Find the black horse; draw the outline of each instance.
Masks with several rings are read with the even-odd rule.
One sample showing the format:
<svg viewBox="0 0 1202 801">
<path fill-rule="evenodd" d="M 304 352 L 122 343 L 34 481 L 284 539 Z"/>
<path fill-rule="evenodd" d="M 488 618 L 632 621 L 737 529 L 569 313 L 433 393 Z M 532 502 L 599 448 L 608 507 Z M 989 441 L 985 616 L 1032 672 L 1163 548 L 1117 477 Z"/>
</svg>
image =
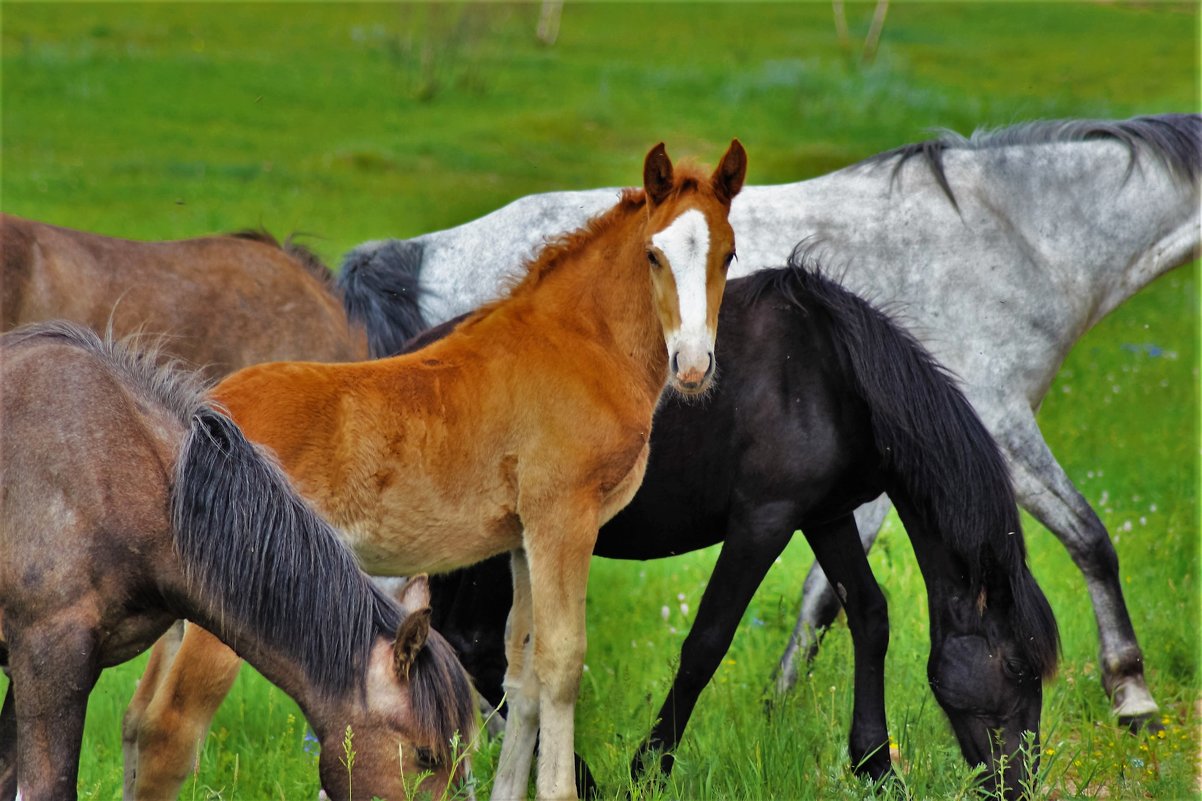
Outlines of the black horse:
<svg viewBox="0 0 1202 801">
<path fill-rule="evenodd" d="M 653 729 L 631 764 L 636 776 L 656 754 L 665 773 L 699 695 L 719 665 L 754 592 L 795 531 L 802 530 L 827 576 L 840 593 L 854 645 L 855 675 L 850 755 L 856 770 L 878 780 L 890 772 L 883 675 L 888 636 L 887 604 L 869 568 L 851 512 L 885 491 L 894 503 L 914 548 L 928 592 L 931 642 L 927 676 L 970 764 L 987 764 L 986 789 L 1011 797 L 1021 795 L 1032 771 L 1018 752 L 1025 732 L 1038 734 L 1043 679 L 1053 674 L 1060 643 L 1051 609 L 1025 564 L 1025 550 L 1009 475 L 996 445 L 950 377 L 917 342 L 869 304 L 805 266 L 805 257 L 796 253 L 788 267 L 729 282 L 721 312 L 717 360 L 723 366 L 716 390 L 703 401 L 668 400 L 656 414 L 647 475 L 634 501 L 600 530 L 596 555 L 642 561 L 724 543 L 682 651 L 678 673 Z M 506 562 L 493 560 L 436 580 L 433 603 L 437 627 L 453 643 L 484 696 L 498 704 L 504 670 L 503 632 L 511 585 Z M 407 350 L 439 337 L 455 320 L 412 339 Z"/>
</svg>

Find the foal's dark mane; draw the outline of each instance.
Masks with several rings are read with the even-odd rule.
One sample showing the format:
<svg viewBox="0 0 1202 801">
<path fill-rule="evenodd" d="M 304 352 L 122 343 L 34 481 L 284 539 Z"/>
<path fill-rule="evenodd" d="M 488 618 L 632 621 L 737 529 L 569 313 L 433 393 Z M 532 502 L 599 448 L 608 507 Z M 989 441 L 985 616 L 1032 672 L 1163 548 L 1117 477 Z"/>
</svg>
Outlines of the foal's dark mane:
<svg viewBox="0 0 1202 801">
<path fill-rule="evenodd" d="M 1202 116 L 1195 114 L 1163 114 L 1120 121 L 1098 120 L 1054 120 L 1029 122 L 998 129 L 979 129 L 967 138 L 952 131 L 941 131 L 938 138 L 902 146 L 873 156 L 861 162 L 857 166 L 874 166 L 892 162 L 894 180 L 906 162 L 913 158 L 920 158 L 926 163 L 953 206 L 959 207 L 944 170 L 943 155 L 947 150 L 982 150 L 1014 146 L 1053 144 L 1105 139 L 1117 141 L 1125 146 L 1130 154 L 1129 175 L 1134 168 L 1141 152 L 1148 152 L 1180 179 L 1194 182 L 1202 171 Z"/>
<path fill-rule="evenodd" d="M 295 492 L 285 474 L 264 450 L 246 440 L 235 424 L 206 401 L 207 386 L 197 374 L 171 363 L 161 364 L 155 347 L 139 347 L 134 339 L 115 341 L 72 323 L 56 321 L 23 327 L 4 336 L 6 346 L 40 338 L 60 340 L 97 356 L 116 376 L 124 387 L 167 409 L 189 430 L 177 461 L 172 501 L 175 544 L 185 576 L 217 626 L 233 620 L 283 653 L 299 667 L 321 693 L 334 698 L 352 690 L 364 691 L 368 657 L 379 635 L 394 638 L 402 618 L 402 609 L 359 569 L 354 557 L 329 525 Z M 468 733 L 474 724 L 470 686 L 448 643 L 433 631 L 410 669 L 410 701 L 416 724 L 432 743 L 447 746 L 454 732 Z"/>
<path fill-rule="evenodd" d="M 766 295 L 781 298 L 807 314 L 823 317 L 849 378 L 871 409 L 871 427 L 882 467 L 898 481 L 944 543 L 964 566 L 970 587 L 987 587 L 991 599 L 1011 601 L 1011 623 L 1034 668 L 1044 675 L 1053 673 L 1058 651 L 1058 637 L 1050 608 L 1025 569 L 1026 550 L 1009 472 L 1001 452 L 950 374 L 912 335 L 895 324 L 888 315 L 826 277 L 804 249 L 795 250 L 785 269 L 763 270 L 745 278 L 744 291 L 754 301 Z"/>
</svg>

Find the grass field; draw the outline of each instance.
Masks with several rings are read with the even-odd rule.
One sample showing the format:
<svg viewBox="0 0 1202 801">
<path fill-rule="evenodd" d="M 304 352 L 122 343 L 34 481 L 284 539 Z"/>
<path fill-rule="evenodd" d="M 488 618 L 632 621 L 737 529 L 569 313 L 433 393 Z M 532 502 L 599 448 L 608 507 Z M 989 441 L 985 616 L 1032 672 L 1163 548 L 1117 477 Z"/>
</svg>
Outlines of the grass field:
<svg viewBox="0 0 1202 801">
<path fill-rule="evenodd" d="M 751 183 L 810 178 L 945 126 L 963 132 L 1035 118 L 1199 111 L 1197 4 L 1035 3 L 893 4 L 876 63 L 862 68 L 839 49 L 829 4 L 567 4 L 554 47 L 535 40 L 538 5 L 5 3 L 0 8 L 2 59 L 0 209 L 63 225 L 133 238 L 172 238 L 262 225 L 280 235 L 298 231 L 329 262 L 367 238 L 411 235 L 464 222 L 527 192 L 635 183 L 647 148 L 662 138 L 673 152 L 713 161 L 734 134 L 749 148 Z M 1163 737 L 1125 735 L 1113 726 L 1098 680 L 1096 632 L 1083 581 L 1055 538 L 1025 518 L 1034 570 L 1056 610 L 1064 643 L 1063 667 L 1044 698 L 1045 797 L 1198 798 L 1202 696 L 1199 673 L 1199 271 L 1196 263 L 1165 276 L 1090 332 L 1070 356 L 1041 411 L 1040 422 L 1057 456 L 1111 530 L 1122 562 L 1124 588 L 1167 728 Z M 748 612 L 728 658 L 697 708 L 667 789 L 634 788 L 638 798 L 861 798 L 868 792 L 845 769 L 851 647 L 845 627 L 837 626 L 797 696 L 765 715 L 763 693 L 792 623 L 809 553 L 799 537 L 773 569 Z M 645 564 L 595 560 L 589 594 L 590 647 L 578 720 L 578 747 L 615 798 L 627 789 L 626 764 L 661 701 L 716 551 Z M 871 560 L 891 604 L 892 636 L 888 662 L 888 711 L 906 785 L 919 798 L 968 797 L 969 774 L 925 684 L 926 626 L 923 587 L 903 532 L 891 522 Z M 290 700 L 247 669 L 216 721 L 183 799 L 313 799 L 318 781 L 300 713 Z M 105 800 L 121 795 L 119 720 L 143 664 L 144 658 L 106 673 L 91 698 L 80 797 Z M 485 742 L 476 761 L 483 798 L 499 745 Z M 864 37 L 872 6 L 848 4 L 853 39 Z"/>
</svg>

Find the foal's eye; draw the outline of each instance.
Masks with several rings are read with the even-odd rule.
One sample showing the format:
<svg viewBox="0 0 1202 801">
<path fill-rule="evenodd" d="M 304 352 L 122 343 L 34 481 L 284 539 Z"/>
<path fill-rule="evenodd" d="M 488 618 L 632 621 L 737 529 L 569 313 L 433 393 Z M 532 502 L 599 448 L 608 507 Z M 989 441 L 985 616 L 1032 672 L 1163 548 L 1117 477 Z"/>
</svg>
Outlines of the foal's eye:
<svg viewBox="0 0 1202 801">
<path fill-rule="evenodd" d="M 652 267 L 657 269 L 661 267 L 661 263 L 656 255 L 653 251 L 649 249 L 646 253 L 647 259 L 651 267 Z"/>
<path fill-rule="evenodd" d="M 439 765 L 438 759 L 431 748 L 419 747 L 416 750 L 416 761 L 419 768 L 423 770 L 435 770 Z"/>
<path fill-rule="evenodd" d="M 735 251 L 731 251 L 725 258 L 723 264 L 723 270 L 726 271 L 728 270 L 732 262 L 736 257 Z"/>
</svg>

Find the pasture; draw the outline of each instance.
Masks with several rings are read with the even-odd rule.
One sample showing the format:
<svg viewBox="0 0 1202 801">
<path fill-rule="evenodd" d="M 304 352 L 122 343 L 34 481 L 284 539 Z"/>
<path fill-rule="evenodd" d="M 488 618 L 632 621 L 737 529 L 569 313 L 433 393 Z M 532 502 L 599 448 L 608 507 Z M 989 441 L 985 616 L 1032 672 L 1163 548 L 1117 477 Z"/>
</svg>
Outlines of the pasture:
<svg viewBox="0 0 1202 801">
<path fill-rule="evenodd" d="M 815 176 L 945 127 L 960 131 L 1048 117 L 1116 117 L 1198 109 L 1197 6 L 1096 4 L 929 4 L 891 7 L 876 62 L 863 67 L 840 51 L 829 4 L 567 5 L 554 46 L 536 40 L 537 5 L 5 4 L 2 10 L 3 73 L 0 206 L 5 212 L 112 235 L 162 239 L 262 226 L 280 236 L 296 232 L 332 266 L 348 248 L 370 238 L 413 235 L 463 222 L 530 192 L 634 183 L 646 148 L 663 139 L 674 158 L 691 153 L 711 163 L 733 135 L 748 147 L 750 183 L 777 183 Z M 1114 727 L 1097 677 L 1096 633 L 1083 581 L 1058 542 L 1025 517 L 1032 567 L 1056 611 L 1064 646 L 1062 669 L 1044 696 L 1043 765 L 1046 798 L 1197 797 L 1200 754 L 1198 264 L 1167 274 L 1088 333 L 1062 368 L 1039 416 L 1045 435 L 1064 466 L 1109 527 L 1121 560 L 1124 590 L 1147 661 L 1147 680 L 1164 712 L 1164 735 L 1131 736 Z M 810 675 L 793 696 L 766 708 L 770 675 L 790 630 L 810 553 L 798 536 L 758 592 L 723 666 L 698 706 L 667 787 L 632 787 L 638 798 L 860 798 L 867 790 L 846 768 L 851 645 L 842 623 L 830 633 Z M 577 746 L 614 798 L 627 790 L 628 757 L 652 722 L 717 551 L 642 564 L 594 559 L 589 596 L 589 650 L 578 715 Z M 905 536 L 892 521 L 870 557 L 891 607 L 886 706 L 906 786 L 919 798 L 969 797 L 970 776 L 925 682 L 926 618 L 922 584 Z M 294 704 L 247 668 L 216 720 L 183 798 L 312 798 L 318 789 L 313 747 Z M 120 719 L 145 658 L 105 673 L 90 701 L 80 797 L 107 799 L 121 794 Z M 476 762 L 483 797 L 500 744 L 485 741 Z M 848 6 L 853 42 L 863 39 L 872 7 Z"/>
</svg>

